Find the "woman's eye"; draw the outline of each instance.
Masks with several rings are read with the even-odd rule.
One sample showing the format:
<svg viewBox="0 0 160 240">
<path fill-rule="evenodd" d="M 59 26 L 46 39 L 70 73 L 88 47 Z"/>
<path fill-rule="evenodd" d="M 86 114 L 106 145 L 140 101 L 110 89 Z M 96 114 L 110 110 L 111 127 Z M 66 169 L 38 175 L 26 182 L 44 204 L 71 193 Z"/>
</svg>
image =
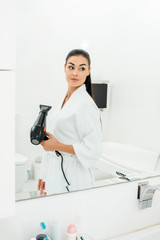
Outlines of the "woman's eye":
<svg viewBox="0 0 160 240">
<path fill-rule="evenodd" d="M 73 66 L 69 66 L 68 68 L 72 70 L 73 68 Z"/>
<path fill-rule="evenodd" d="M 83 67 L 79 69 L 82 71 L 84 71 L 86 69 Z"/>
</svg>

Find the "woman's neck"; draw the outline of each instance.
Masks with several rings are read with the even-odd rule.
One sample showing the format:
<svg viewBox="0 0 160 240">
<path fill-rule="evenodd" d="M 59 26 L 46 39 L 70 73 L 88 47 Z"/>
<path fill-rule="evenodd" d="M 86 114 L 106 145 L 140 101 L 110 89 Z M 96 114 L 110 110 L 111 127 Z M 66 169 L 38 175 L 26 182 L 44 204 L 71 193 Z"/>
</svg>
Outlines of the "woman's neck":
<svg viewBox="0 0 160 240">
<path fill-rule="evenodd" d="M 68 100 L 71 96 L 79 87 L 73 87 L 75 88 L 71 87 L 68 86 L 67 97 Z"/>
</svg>

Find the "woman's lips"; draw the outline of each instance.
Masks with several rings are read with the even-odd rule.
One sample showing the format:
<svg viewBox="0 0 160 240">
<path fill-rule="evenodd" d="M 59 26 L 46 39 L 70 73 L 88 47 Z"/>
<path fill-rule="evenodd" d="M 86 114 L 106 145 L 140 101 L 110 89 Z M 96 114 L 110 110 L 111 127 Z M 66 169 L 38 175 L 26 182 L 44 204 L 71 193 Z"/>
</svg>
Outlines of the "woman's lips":
<svg viewBox="0 0 160 240">
<path fill-rule="evenodd" d="M 76 81 L 78 81 L 78 79 L 72 78 L 71 79 L 71 80 Z"/>
</svg>

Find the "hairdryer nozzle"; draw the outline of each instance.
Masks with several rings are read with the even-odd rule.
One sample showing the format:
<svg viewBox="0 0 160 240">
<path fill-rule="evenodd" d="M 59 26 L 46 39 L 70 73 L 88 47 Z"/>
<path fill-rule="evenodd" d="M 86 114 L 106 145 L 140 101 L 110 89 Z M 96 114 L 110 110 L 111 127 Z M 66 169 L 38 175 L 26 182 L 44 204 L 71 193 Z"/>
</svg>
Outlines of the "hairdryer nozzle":
<svg viewBox="0 0 160 240">
<path fill-rule="evenodd" d="M 53 107 L 45 105 L 40 105 L 40 110 L 39 115 L 36 120 L 36 121 L 32 127 L 30 133 L 30 139 L 32 144 L 36 145 L 40 144 L 42 140 L 47 140 L 45 139 L 46 133 L 46 118 L 48 111 Z"/>
<path fill-rule="evenodd" d="M 53 107 L 45 105 L 41 105 L 39 106 L 40 108 L 40 112 L 43 112 L 48 113 L 48 111 Z"/>
</svg>

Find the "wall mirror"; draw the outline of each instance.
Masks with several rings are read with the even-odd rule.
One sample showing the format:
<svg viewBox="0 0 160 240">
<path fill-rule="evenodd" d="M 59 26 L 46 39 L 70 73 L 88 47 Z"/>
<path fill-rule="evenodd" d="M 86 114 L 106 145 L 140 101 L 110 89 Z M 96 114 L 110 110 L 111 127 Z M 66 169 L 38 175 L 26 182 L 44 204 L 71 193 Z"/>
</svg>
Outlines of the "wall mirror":
<svg viewBox="0 0 160 240">
<path fill-rule="evenodd" d="M 17 185 L 16 196 L 16 201 L 40 196 L 37 187 L 41 158 L 44 152 L 41 145 L 35 146 L 30 143 L 30 129 L 37 117 L 40 104 L 51 105 L 53 110 L 65 94 L 67 89 L 64 71 L 65 58 L 69 51 L 76 48 L 82 48 L 89 52 L 91 59 L 91 73 L 92 81 L 96 83 L 108 82 L 108 97 L 107 108 L 101 111 L 102 127 L 104 146 L 103 159 L 92 169 L 95 179 L 95 187 L 98 187 L 122 183 L 159 175 L 160 171 L 160 160 L 159 156 L 160 148 L 160 86 L 159 79 L 160 73 L 159 64 L 160 20 L 159 13 L 160 5 L 159 1 L 140 0 L 130 1 L 124 0 L 120 1 L 116 0 L 84 1 L 78 2 L 73 0 L 67 1 L 62 0 L 46 1 L 27 1 L 17 0 L 17 52 L 16 75 L 16 92 L 15 131 L 17 160 L 16 171 L 16 178 L 17 184 L 24 182 L 23 187 Z M 47 125 L 52 111 L 50 110 L 47 120 Z"/>
</svg>

